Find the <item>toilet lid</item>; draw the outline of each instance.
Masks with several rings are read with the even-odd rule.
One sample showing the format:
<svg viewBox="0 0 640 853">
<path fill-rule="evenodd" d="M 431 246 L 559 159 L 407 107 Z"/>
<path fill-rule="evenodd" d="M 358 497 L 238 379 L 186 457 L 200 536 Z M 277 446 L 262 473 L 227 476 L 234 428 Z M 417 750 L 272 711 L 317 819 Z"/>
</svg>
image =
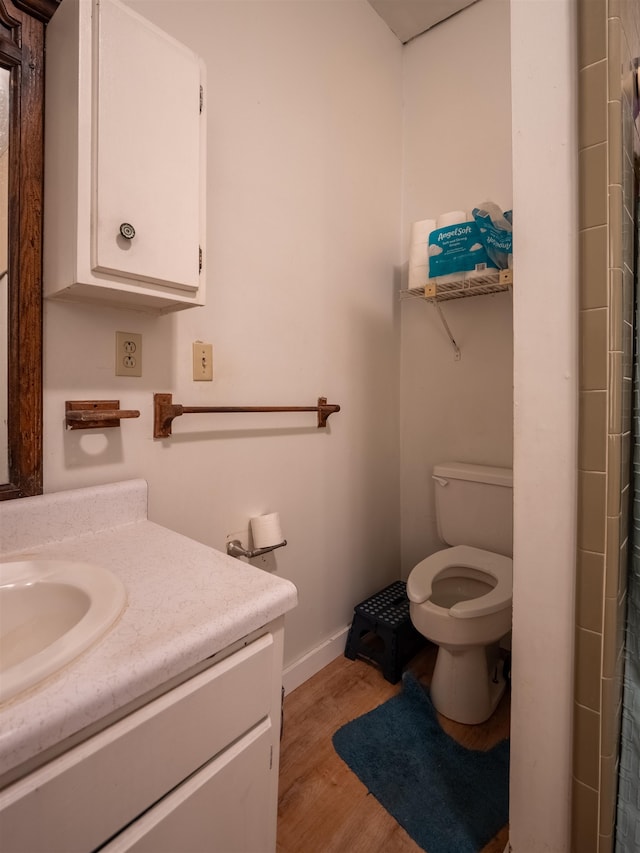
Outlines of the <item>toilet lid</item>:
<svg viewBox="0 0 640 853">
<path fill-rule="evenodd" d="M 407 595 L 411 602 L 422 603 L 431 598 L 433 581 L 445 569 L 457 566 L 475 569 L 486 573 L 496 580 L 496 585 L 487 593 L 478 597 L 461 601 L 449 608 L 448 612 L 453 616 L 459 618 L 472 618 L 493 613 L 510 605 L 512 597 L 512 558 L 474 547 L 461 545 L 445 549 L 426 558 L 416 565 L 410 574 L 407 583 Z"/>
</svg>

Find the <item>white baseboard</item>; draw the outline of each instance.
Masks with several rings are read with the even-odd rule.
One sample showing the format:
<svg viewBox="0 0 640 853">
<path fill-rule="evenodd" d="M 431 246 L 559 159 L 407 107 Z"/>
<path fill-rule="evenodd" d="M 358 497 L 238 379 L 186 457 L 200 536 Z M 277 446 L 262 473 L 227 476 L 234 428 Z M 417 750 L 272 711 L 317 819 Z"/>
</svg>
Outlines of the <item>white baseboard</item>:
<svg viewBox="0 0 640 853">
<path fill-rule="evenodd" d="M 344 653 L 347 636 L 350 626 L 346 626 L 315 648 L 311 650 L 300 658 L 284 668 L 283 675 L 283 684 L 286 695 L 306 681 L 335 659 Z"/>
</svg>

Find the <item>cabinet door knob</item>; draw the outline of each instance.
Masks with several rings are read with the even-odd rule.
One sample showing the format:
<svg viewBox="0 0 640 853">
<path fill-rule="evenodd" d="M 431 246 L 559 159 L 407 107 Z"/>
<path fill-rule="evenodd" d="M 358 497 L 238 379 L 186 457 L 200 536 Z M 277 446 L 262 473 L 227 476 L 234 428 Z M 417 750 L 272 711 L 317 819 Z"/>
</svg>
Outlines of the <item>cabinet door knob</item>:
<svg viewBox="0 0 640 853">
<path fill-rule="evenodd" d="M 119 230 L 121 235 L 126 239 L 130 240 L 135 237 L 135 229 L 131 224 L 127 223 L 121 223 Z"/>
</svg>

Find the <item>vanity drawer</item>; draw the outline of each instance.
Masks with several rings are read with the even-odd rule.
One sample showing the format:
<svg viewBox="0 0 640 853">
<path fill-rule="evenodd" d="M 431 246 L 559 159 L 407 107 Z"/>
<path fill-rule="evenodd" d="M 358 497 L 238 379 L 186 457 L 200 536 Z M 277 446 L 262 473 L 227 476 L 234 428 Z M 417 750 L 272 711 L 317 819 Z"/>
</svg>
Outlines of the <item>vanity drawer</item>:
<svg viewBox="0 0 640 853">
<path fill-rule="evenodd" d="M 275 849 L 275 822 L 272 818 L 269 772 L 272 739 L 268 723 L 264 721 L 196 773 L 130 825 L 111 842 L 101 849 L 100 853 L 202 853 L 266 853 Z"/>
<path fill-rule="evenodd" d="M 186 682 L 163 695 L 6 789 L 0 793 L 0 836 L 3 848 L 12 853 L 70 853 L 90 851 L 104 843 L 124 826 L 262 720 L 279 717 L 279 709 L 271 709 L 272 686 L 276 677 L 273 635 L 268 633 Z"/>
</svg>

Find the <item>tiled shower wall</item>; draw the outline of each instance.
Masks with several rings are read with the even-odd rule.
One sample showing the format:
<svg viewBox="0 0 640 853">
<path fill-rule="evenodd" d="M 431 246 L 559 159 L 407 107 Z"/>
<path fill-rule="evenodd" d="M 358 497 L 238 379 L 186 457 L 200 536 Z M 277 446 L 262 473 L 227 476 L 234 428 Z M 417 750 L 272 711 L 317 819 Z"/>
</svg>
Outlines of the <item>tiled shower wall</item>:
<svg viewBox="0 0 640 853">
<path fill-rule="evenodd" d="M 640 55 L 640 0 L 578 0 L 579 120 L 580 358 L 579 480 L 574 728 L 572 849 L 577 853 L 608 853 L 613 850 L 622 682 L 630 492 L 633 286 L 634 276 L 633 222 L 635 189 L 634 164 L 640 150 L 640 136 L 633 120 L 633 60 Z"/>
</svg>

